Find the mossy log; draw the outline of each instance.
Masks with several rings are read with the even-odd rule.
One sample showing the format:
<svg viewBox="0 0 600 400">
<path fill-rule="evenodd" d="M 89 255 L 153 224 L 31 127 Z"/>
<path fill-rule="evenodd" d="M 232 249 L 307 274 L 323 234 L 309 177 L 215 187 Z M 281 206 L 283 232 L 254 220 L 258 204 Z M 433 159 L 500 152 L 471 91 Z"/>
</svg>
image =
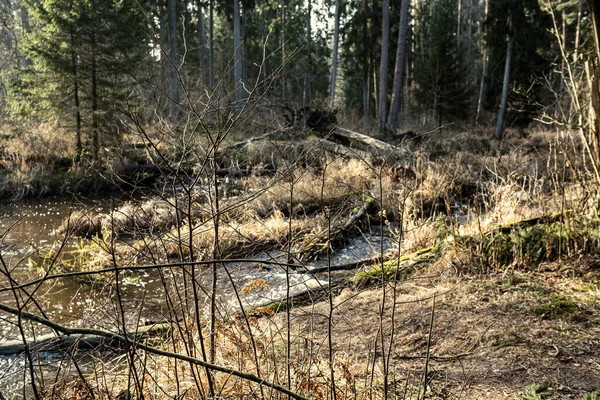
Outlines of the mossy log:
<svg viewBox="0 0 600 400">
<path fill-rule="evenodd" d="M 290 296 L 289 301 L 283 299 L 269 302 L 253 308 L 245 310 L 245 314 L 250 317 L 261 317 L 275 314 L 287 310 L 288 304 L 290 308 L 295 307 L 300 307 L 312 304 L 319 301 L 325 300 L 329 295 L 329 291 L 334 291 L 334 295 L 342 291 L 343 285 L 343 280 L 332 282 L 331 286 L 324 284 L 316 288 L 311 288 Z"/>
<path fill-rule="evenodd" d="M 432 261 L 439 256 L 439 246 L 431 246 L 389 261 L 384 262 L 380 262 L 365 270 L 358 273 L 349 280 L 356 286 L 362 286 L 379 283 L 393 279 L 398 280 L 406 280 L 414 271 L 416 266 L 422 263 Z"/>
<path fill-rule="evenodd" d="M 89 334 L 75 335 L 64 335 L 48 334 L 25 340 L 27 344 L 22 340 L 14 340 L 6 341 L 0 344 L 0 356 L 14 356 L 23 353 L 26 348 L 32 353 L 72 353 L 83 350 L 111 350 L 123 347 L 123 341 L 119 339 L 117 334 L 113 337 L 109 337 Z M 172 327 L 172 323 L 159 323 L 146 326 L 141 326 L 134 332 L 129 332 L 131 337 L 137 340 L 141 340 L 151 337 L 169 335 Z"/>
</svg>

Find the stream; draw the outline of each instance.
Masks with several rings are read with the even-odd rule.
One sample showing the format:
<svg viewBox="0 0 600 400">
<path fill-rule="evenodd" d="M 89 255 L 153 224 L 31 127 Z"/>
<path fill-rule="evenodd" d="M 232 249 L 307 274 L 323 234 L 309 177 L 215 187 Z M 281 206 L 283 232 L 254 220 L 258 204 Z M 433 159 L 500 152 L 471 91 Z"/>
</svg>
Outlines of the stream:
<svg viewBox="0 0 600 400">
<path fill-rule="evenodd" d="M 75 278 L 56 280 L 27 288 L 28 294 L 20 292 L 19 305 L 32 293 L 38 305 L 28 302 L 28 310 L 40 315 L 39 306 L 51 320 L 68 326 L 94 328 L 116 331 L 120 323 L 117 297 L 121 298 L 127 326 L 136 326 L 146 321 L 157 321 L 173 319 L 167 307 L 165 287 L 184 289 L 176 278 L 167 285 L 154 269 L 121 279 L 118 297 L 114 284 L 95 283 Z M 52 198 L 36 199 L 0 204 L 0 260 L 17 284 L 40 278 L 40 272 L 29 260 L 37 260 L 50 250 L 68 253 L 77 251 L 81 238 L 66 239 L 54 232 L 74 210 L 85 210 L 104 214 L 131 198 L 123 196 L 73 200 Z M 221 314 L 240 309 L 232 284 L 239 291 L 251 282 L 264 281 L 261 286 L 242 295 L 244 307 L 254 307 L 284 298 L 287 288 L 285 270 L 279 267 L 266 265 L 253 261 L 227 265 L 231 280 L 223 270 L 219 271 L 217 291 Z M 25 356 L 0 357 L 0 398 L 13 399 L 28 399 L 31 395 Z M 342 249 L 333 254 L 332 265 L 349 263 L 372 257 L 379 253 L 381 240 L 378 236 L 355 237 Z M 41 366 L 38 370 L 38 379 L 51 379 L 63 369 L 65 360 L 58 354 L 37 354 L 35 364 Z M 290 273 L 290 293 L 298 293 L 327 283 L 326 274 L 315 275 Z M 0 343 L 21 338 L 15 318 L 0 312 Z M 0 277 L 0 303 L 16 306 L 15 294 L 8 289 L 11 283 L 4 272 Z M 51 332 L 45 327 L 24 322 L 25 336 L 30 337 Z M 212 277 L 208 267 L 199 268 L 199 285 L 208 291 Z M 96 355 L 78 354 L 79 365 L 86 372 L 93 368 Z M 253 260 L 282 260 L 284 253 L 270 251 L 251 256 Z M 392 239 L 384 238 L 383 247 L 385 251 L 393 246 Z M 310 264 L 316 267 L 326 265 L 326 259 Z M 209 296 L 202 296 L 206 308 L 209 303 Z M 336 273 L 336 279 L 343 279 L 345 273 Z"/>
</svg>

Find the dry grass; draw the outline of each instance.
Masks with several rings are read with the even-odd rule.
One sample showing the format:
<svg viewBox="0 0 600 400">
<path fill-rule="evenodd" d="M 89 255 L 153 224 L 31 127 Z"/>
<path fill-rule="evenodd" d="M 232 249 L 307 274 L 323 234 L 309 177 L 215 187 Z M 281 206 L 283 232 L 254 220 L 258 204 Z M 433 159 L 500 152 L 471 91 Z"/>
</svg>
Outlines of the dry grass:
<svg viewBox="0 0 600 400">
<path fill-rule="evenodd" d="M 583 253 L 599 247 L 593 226 L 571 224 L 566 243 L 569 251 L 562 253 L 563 241 L 534 262 L 519 252 L 527 246 L 510 242 L 509 262 L 489 256 L 490 243 L 481 239 L 485 233 L 503 225 L 564 210 L 587 210 L 575 216 L 590 217 L 590 205 L 596 203 L 595 191 L 585 185 L 590 176 L 582 160 L 567 160 L 580 144 L 577 139 L 538 130 L 525 138 L 513 130 L 501 144 L 491 140 L 488 132 L 458 132 L 446 130 L 407 144 L 416 154 L 412 165 L 374 167 L 367 161 L 337 159 L 308 151 L 304 144 L 269 142 L 248 146 L 244 161 L 286 169 L 292 167 L 293 175 L 243 178 L 244 191 L 239 197 L 222 199 L 218 242 L 222 258 L 245 257 L 266 249 L 288 249 L 290 235 L 293 248 L 302 249 L 308 239 L 327 228 L 326 210 L 333 210 L 335 226 L 342 225 L 367 194 L 376 198 L 393 239 L 403 243 L 399 255 L 441 242 L 445 253 L 433 263 L 418 266 L 407 282 L 390 282 L 386 287 L 360 289 L 348 284 L 333 300 L 332 344 L 338 399 L 383 399 L 383 343 L 392 340 L 388 389 L 399 398 L 416 398 L 424 387 L 422 377 L 428 345 L 433 296 L 437 298 L 431 344 L 430 374 L 427 383 L 428 398 L 444 399 L 515 398 L 529 385 L 555 380 L 554 398 L 577 398 L 600 387 L 597 368 L 600 357 L 596 345 L 600 312 L 598 260 Z M 316 399 L 328 398 L 331 390 L 328 335 L 330 306 L 326 301 L 291 309 L 289 325 L 286 312 L 250 320 L 262 377 L 286 385 L 288 364 L 292 372 L 290 389 Z M 173 257 L 211 258 L 215 240 L 210 203 L 197 202 L 190 232 L 188 224 L 168 228 L 175 220 L 188 221 L 166 202 L 123 205 L 112 221 L 120 232 L 134 227 L 148 234 L 140 240 L 117 246 L 120 265 Z M 202 384 L 196 385 L 189 365 L 144 353 L 135 366 L 145 377 L 144 398 L 205 398 L 208 390 L 204 369 L 195 370 Z M 217 333 L 217 364 L 253 373 L 257 370 L 248 328 L 240 317 L 220 321 Z M 262 398 L 257 385 L 219 374 L 216 381 L 220 396 L 227 398 Z M 122 363 L 113 368 L 98 371 L 96 388 L 108 398 L 115 398 L 127 385 Z M 188 324 L 186 336 L 175 335 L 174 342 L 156 343 L 166 349 L 183 351 L 183 342 L 194 345 L 197 357 L 200 338 L 197 329 Z M 461 247 L 460 235 L 475 238 L 470 248 Z M 449 213 L 443 236 L 437 216 Z M 264 398 L 280 398 L 268 389 Z"/>
</svg>

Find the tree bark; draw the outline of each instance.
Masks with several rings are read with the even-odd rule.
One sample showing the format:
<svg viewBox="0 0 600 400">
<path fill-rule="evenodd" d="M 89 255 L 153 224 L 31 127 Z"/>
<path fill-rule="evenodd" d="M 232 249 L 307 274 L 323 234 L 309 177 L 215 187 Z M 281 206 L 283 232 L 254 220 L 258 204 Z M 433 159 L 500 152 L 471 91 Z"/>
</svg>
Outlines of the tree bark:
<svg viewBox="0 0 600 400">
<path fill-rule="evenodd" d="M 169 42 L 169 53 L 171 65 L 171 82 L 170 95 L 171 99 L 170 108 L 170 115 L 172 122 L 177 122 L 179 118 L 179 76 L 178 72 L 179 60 L 177 34 L 177 9 L 176 4 L 177 0 L 168 0 L 167 4 L 168 10 Z"/>
<path fill-rule="evenodd" d="M 370 106 L 369 102 L 370 98 L 370 76 L 369 55 L 369 51 L 365 50 L 362 62 L 363 64 L 363 118 L 368 118 L 370 111 Z M 363 44 L 368 47 L 368 19 L 364 17 L 363 26 Z M 363 0 L 363 4 L 364 12 L 367 13 L 368 5 L 367 0 Z"/>
<path fill-rule="evenodd" d="M 76 139 L 76 147 L 75 164 L 80 162 L 83 152 L 83 148 L 81 134 L 81 116 L 79 94 L 79 83 L 77 63 L 77 55 L 75 49 L 75 44 L 73 28 L 71 25 L 70 30 L 71 58 L 73 81 L 73 98 L 75 110 L 75 119 L 76 125 L 75 129 Z"/>
<path fill-rule="evenodd" d="M 475 122 L 478 124 L 483 101 L 484 92 L 485 86 L 485 77 L 487 72 L 488 50 L 487 42 L 486 40 L 484 47 L 482 67 L 481 79 L 478 100 L 477 105 Z M 488 0 L 485 0 L 484 23 L 487 19 L 488 9 Z"/>
<path fill-rule="evenodd" d="M 339 0 L 335 0 L 335 6 L 334 37 L 332 59 L 332 67 L 330 89 L 329 106 L 332 110 L 335 106 L 335 94 L 336 90 L 337 70 L 338 56 L 339 34 L 340 7 Z"/>
<path fill-rule="evenodd" d="M 510 84 L 510 74 L 511 62 L 514 44 L 514 38 L 512 32 L 508 36 L 507 50 L 504 74 L 503 85 L 500 108 L 499 111 L 495 131 L 495 138 L 498 140 L 502 140 L 503 134 L 504 119 L 505 117 L 507 105 L 507 101 Z"/>
<path fill-rule="evenodd" d="M 383 0 L 382 19 L 382 37 L 380 69 L 379 96 L 379 113 L 378 126 L 380 131 L 384 132 L 386 128 L 387 98 L 388 60 L 388 53 L 390 29 L 390 0 Z"/>
<path fill-rule="evenodd" d="M 28 10 L 24 4 L 21 4 L 20 8 L 20 12 L 21 22 L 23 34 L 24 34 L 30 31 L 31 27 L 30 26 Z M 28 67 L 31 65 L 31 61 L 28 57 L 24 57 L 23 61 L 23 65 L 24 67 Z"/>
<path fill-rule="evenodd" d="M 233 0 L 234 20 L 233 18 L 234 26 L 234 58 L 235 62 L 234 71 L 234 77 L 236 90 L 235 91 L 235 99 L 238 107 L 240 106 L 243 99 L 242 72 L 241 38 L 241 27 L 240 4 L 240 0 Z"/>
<path fill-rule="evenodd" d="M 214 0 L 210 0 L 209 9 L 209 65 L 209 84 L 211 89 L 214 88 Z"/>
<path fill-rule="evenodd" d="M 200 74 L 204 79 L 205 75 L 202 72 L 204 68 L 204 31 L 203 10 L 202 12 L 203 5 L 201 0 L 197 0 L 197 32 L 198 36 L 199 56 L 199 68 Z"/>
<path fill-rule="evenodd" d="M 396 132 L 402 100 L 402 93 L 403 71 L 405 60 L 405 51 L 408 22 L 408 12 L 410 0 L 402 0 L 401 7 L 401 12 L 396 56 L 393 89 L 388 122 L 388 130 L 393 133 Z"/>
<path fill-rule="evenodd" d="M 589 65 L 589 81 L 591 97 L 589 111 L 589 119 L 590 135 L 593 141 L 595 149 L 596 163 L 600 162 L 600 74 L 600 7 L 595 0 L 588 0 L 588 6 L 590 11 L 592 23 L 594 41 L 595 45 L 595 52 L 591 55 Z"/>
<path fill-rule="evenodd" d="M 94 162 L 99 161 L 99 143 L 98 120 L 98 103 L 97 80 L 97 65 L 96 42 L 96 34 L 92 30 L 90 39 L 91 45 L 91 100 L 92 122 L 92 154 Z M 94 2 L 92 2 L 92 7 L 94 7 Z"/>
</svg>

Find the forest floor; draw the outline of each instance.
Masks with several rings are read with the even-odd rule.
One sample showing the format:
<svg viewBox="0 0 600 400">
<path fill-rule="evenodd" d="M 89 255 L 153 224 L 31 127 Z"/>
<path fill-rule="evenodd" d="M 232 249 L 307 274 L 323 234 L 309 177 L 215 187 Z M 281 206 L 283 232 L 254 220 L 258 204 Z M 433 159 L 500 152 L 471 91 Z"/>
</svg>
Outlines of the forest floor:
<svg viewBox="0 0 600 400">
<path fill-rule="evenodd" d="M 382 288 L 363 290 L 346 288 L 334 300 L 333 349 L 347 364 L 351 373 L 367 381 L 374 345 L 379 339 L 380 327 L 386 332 L 392 332 L 391 316 L 394 311 L 394 340 L 391 357 L 394 373 L 393 386 L 399 398 L 416 398 L 422 384 L 432 310 L 434 314 L 431 340 L 427 397 L 431 399 L 596 399 L 600 394 L 600 303 L 597 283 L 600 279 L 600 260 L 597 256 L 545 263 L 534 269 L 511 268 L 486 275 L 462 273 L 460 263 L 450 257 L 422 269 L 406 282 L 397 285 L 395 297 L 389 287 L 383 315 L 381 311 Z M 329 303 L 325 301 L 291 311 L 295 339 L 309 338 L 315 344 L 315 352 L 326 359 L 329 351 L 327 338 Z M 286 322 L 285 314 L 278 314 L 272 322 L 283 328 Z M 375 368 L 383 368 L 380 358 Z"/>
<path fill-rule="evenodd" d="M 248 321 L 259 345 L 249 342 L 248 329 L 241 319 L 220 322 L 216 363 L 252 373 L 256 356 L 267 379 L 281 383 L 293 372 L 292 388 L 311 398 L 327 398 L 331 389 L 330 352 L 339 399 L 381 399 L 387 370 L 387 389 L 401 399 L 433 399 L 600 399 L 600 223 L 597 192 L 580 138 L 534 128 L 526 133 L 510 129 L 502 142 L 494 141 L 487 130 L 434 130 L 426 133 L 381 137 L 382 143 L 341 130 L 334 135 L 298 134 L 285 129 L 276 134 L 239 142 L 225 142 L 218 169 L 194 170 L 206 153 L 183 153 L 180 147 L 160 141 L 164 155 L 145 157 L 151 147 L 132 146 L 111 169 L 137 171 L 132 184 L 148 177 L 155 180 L 154 187 L 173 188 L 172 192 L 129 202 L 102 216 L 86 211 L 73 214 L 62 226 L 62 233 L 94 238 L 84 250 L 87 269 L 167 262 L 195 255 L 197 261 L 214 258 L 214 214 L 219 215 L 219 256 L 223 258 L 253 257 L 264 252 L 278 252 L 306 264 L 326 258 L 328 242 L 334 255 L 343 250 L 351 238 L 363 235 L 371 240 L 381 234 L 395 246 L 387 260 L 399 259 L 384 273 L 371 265 L 354 270 L 333 290 L 332 302 L 315 299 L 280 313 L 267 312 Z M 150 383 L 176 398 L 186 386 L 186 396 L 202 398 L 207 387 L 195 389 L 192 383 L 203 371 L 192 377 L 188 369 L 174 375 L 172 362 L 158 359 L 143 366 Z M 226 376 L 222 380 L 224 395 L 239 398 L 257 396 L 256 388 Z M 106 385 L 106 375 L 99 378 L 108 399 L 121 391 L 128 375 L 112 377 L 121 383 Z M 197 347 L 198 331 L 187 325 L 188 337 L 163 346 L 171 351 L 189 340 Z M 176 170 L 164 165 L 158 177 L 149 160 L 184 160 Z M 435 255 L 421 263 L 399 258 L 421 250 Z M 259 278 L 238 289 L 243 293 L 269 286 Z M 352 279 L 365 272 L 371 278 L 367 284 Z M 147 390 L 145 398 L 163 398 Z M 221 196 L 217 211 L 213 195 Z M 211 182 L 218 182 L 219 192 L 215 191 Z"/>
</svg>

